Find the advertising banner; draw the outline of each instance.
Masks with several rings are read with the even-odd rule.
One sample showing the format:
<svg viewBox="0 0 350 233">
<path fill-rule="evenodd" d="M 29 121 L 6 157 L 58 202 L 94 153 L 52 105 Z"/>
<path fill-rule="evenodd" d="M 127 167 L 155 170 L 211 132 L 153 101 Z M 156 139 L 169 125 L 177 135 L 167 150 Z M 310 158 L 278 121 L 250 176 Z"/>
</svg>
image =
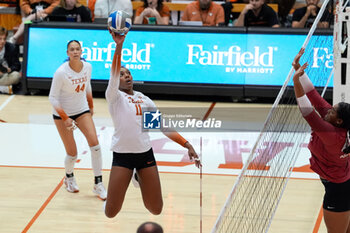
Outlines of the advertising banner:
<svg viewBox="0 0 350 233">
<path fill-rule="evenodd" d="M 135 81 L 170 83 L 222 84 L 227 85 L 262 85 L 281 86 L 291 68 L 292 61 L 304 42 L 306 35 L 259 34 L 219 33 L 164 31 L 130 31 L 124 43 L 122 54 L 122 64 L 130 69 Z M 44 78 L 52 78 L 55 71 L 67 58 L 67 43 L 72 39 L 80 41 L 82 45 L 83 57 L 93 65 L 92 80 L 108 80 L 115 47 L 115 44 L 107 30 L 97 29 L 47 28 L 29 27 L 29 36 L 27 64 L 27 77 Z M 333 52 L 332 43 L 333 39 L 331 35 L 315 36 L 310 41 L 312 57 L 308 61 L 314 75 L 323 75 L 326 71 L 330 72 L 333 67 Z M 320 83 L 319 87 L 326 83 Z"/>
</svg>

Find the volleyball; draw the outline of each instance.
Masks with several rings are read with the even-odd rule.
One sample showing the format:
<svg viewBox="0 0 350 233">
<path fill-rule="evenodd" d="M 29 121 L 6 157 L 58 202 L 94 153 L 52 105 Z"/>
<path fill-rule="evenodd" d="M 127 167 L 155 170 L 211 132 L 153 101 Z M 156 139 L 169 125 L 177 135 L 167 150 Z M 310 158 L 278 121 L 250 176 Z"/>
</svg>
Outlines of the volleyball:
<svg viewBox="0 0 350 233">
<path fill-rule="evenodd" d="M 127 13 L 121 10 L 118 10 L 111 13 L 108 18 L 108 28 L 112 31 L 118 34 L 123 35 L 128 32 L 131 27 L 132 21 L 131 16 Z"/>
</svg>

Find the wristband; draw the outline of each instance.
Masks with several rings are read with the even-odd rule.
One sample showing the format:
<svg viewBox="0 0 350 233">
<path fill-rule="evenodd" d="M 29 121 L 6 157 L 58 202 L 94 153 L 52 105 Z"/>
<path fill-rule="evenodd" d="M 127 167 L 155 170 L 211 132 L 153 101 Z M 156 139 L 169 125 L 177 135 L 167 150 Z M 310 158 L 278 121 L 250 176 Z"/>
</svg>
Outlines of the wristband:
<svg viewBox="0 0 350 233">
<path fill-rule="evenodd" d="M 312 105 L 310 101 L 306 95 L 302 95 L 304 96 L 297 98 L 298 105 L 303 116 L 305 116 L 309 114 L 313 111 L 313 109 Z"/>
</svg>

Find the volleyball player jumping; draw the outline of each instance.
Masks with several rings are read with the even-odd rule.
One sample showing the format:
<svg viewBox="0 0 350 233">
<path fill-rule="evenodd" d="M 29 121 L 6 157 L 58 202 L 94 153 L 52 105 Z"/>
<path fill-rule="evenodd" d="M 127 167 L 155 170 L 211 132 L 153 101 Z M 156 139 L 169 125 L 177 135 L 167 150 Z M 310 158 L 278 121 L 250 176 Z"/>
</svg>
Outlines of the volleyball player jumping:
<svg viewBox="0 0 350 233">
<path fill-rule="evenodd" d="M 129 70 L 121 66 L 121 52 L 126 35 L 123 36 L 110 32 L 116 44 L 116 48 L 112 64 L 111 75 L 106 92 L 106 98 L 108 103 L 109 109 L 115 128 L 112 140 L 113 159 L 107 194 L 107 199 L 105 205 L 105 213 L 107 217 L 111 218 L 117 215 L 121 209 L 127 189 L 133 174 L 133 170 L 137 169 L 138 180 L 142 195 L 143 201 L 145 206 L 152 214 L 157 215 L 161 213 L 163 206 L 160 181 L 157 167 L 150 140 L 148 133 L 142 130 L 141 120 L 142 116 L 142 109 L 150 108 L 155 109 L 156 107 L 153 101 L 142 93 L 133 90 L 133 79 Z M 175 142 L 188 149 L 188 153 L 190 160 L 194 159 L 197 167 L 201 165 L 196 153 L 191 144 L 175 131 L 164 132 L 165 135 Z"/>
<path fill-rule="evenodd" d="M 53 107 L 53 116 L 55 124 L 62 140 L 66 151 L 65 166 L 66 175 L 64 181 L 67 191 L 73 193 L 79 191 L 73 172 L 75 162 L 77 158 L 77 147 L 74 138 L 73 131 L 77 126 L 86 138 L 91 150 L 91 158 L 92 166 L 95 178 L 95 183 L 93 191 L 101 199 L 106 200 L 106 191 L 102 182 L 102 160 L 101 151 L 92 117 L 93 113 L 93 101 L 90 81 L 92 68 L 90 64 L 81 60 L 82 51 L 80 43 L 75 40 L 71 40 L 67 45 L 67 53 L 69 60 L 61 65 L 54 74 L 49 95 L 49 99 Z"/>
<path fill-rule="evenodd" d="M 350 128 L 350 104 L 341 102 L 332 106 L 321 97 L 304 71 L 307 67 L 307 63 L 300 67 L 299 61 L 305 50 L 302 49 L 295 58 L 293 62 L 293 66 L 296 71 L 293 78 L 295 95 L 302 115 L 312 129 L 311 138 L 308 147 L 311 153 L 310 163 L 311 169 L 319 175 L 322 183 L 325 187 L 325 192 L 323 202 L 323 211 L 325 224 L 329 233 L 350 233 L 350 158 L 349 132 Z"/>
</svg>

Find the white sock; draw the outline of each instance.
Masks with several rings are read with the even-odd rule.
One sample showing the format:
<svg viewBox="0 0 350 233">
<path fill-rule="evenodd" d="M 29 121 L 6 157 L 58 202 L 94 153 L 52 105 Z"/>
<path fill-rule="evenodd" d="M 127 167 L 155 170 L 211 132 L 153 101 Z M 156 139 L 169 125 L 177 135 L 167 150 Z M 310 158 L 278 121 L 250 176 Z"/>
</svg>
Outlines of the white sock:
<svg viewBox="0 0 350 233">
<path fill-rule="evenodd" d="M 65 170 L 66 174 L 72 174 L 74 170 L 75 160 L 76 162 L 77 156 L 74 156 L 66 155 L 65 162 Z"/>
<path fill-rule="evenodd" d="M 97 176 L 101 176 L 102 174 L 102 158 L 100 145 L 95 145 L 97 146 L 90 147 L 91 153 L 91 159 L 92 167 L 94 174 L 95 178 Z"/>
<path fill-rule="evenodd" d="M 102 209 L 105 214 L 106 202 L 108 201 L 104 201 L 103 204 Z"/>
</svg>

